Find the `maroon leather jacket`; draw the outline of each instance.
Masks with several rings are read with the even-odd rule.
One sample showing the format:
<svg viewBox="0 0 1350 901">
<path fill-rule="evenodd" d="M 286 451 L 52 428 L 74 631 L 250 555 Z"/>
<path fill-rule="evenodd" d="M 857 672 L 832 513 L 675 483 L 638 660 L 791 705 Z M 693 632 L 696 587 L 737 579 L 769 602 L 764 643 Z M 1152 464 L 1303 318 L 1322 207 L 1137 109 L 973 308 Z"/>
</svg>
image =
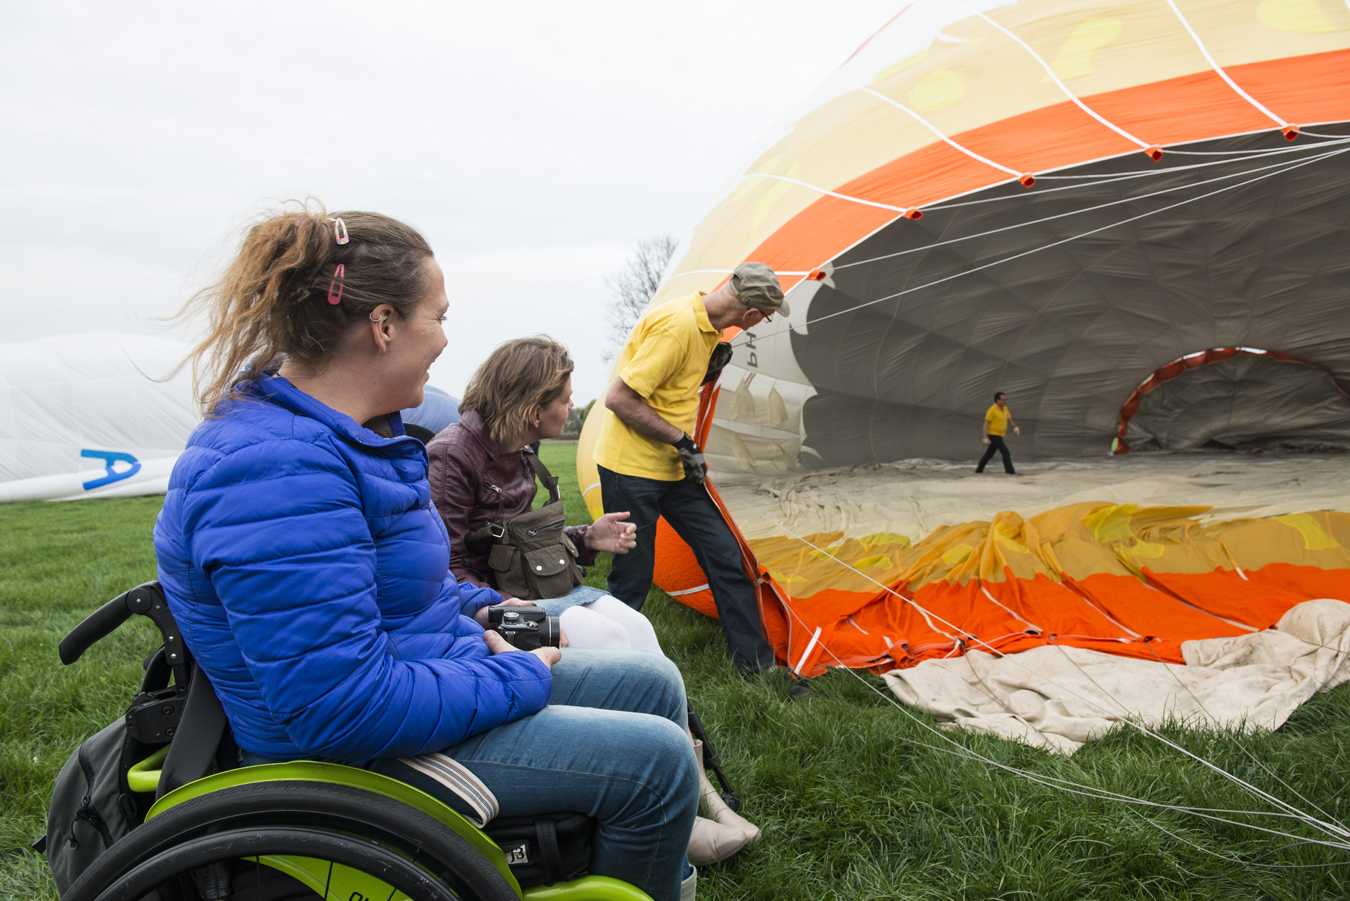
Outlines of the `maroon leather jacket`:
<svg viewBox="0 0 1350 901">
<path fill-rule="evenodd" d="M 492 439 L 480 415 L 473 410 L 465 412 L 460 421 L 444 429 L 427 445 L 431 498 L 449 533 L 451 550 L 450 567 L 458 581 L 496 589 L 495 575 L 488 565 L 486 553 L 476 553 L 466 547 L 466 536 L 489 523 L 521 514 L 531 509 L 538 487 L 526 454 L 534 454 L 528 446 L 515 454 L 503 454 L 497 442 Z M 575 544 L 581 565 L 592 565 L 595 555 L 585 545 L 584 538 L 588 525 L 567 527 L 565 531 Z"/>
</svg>

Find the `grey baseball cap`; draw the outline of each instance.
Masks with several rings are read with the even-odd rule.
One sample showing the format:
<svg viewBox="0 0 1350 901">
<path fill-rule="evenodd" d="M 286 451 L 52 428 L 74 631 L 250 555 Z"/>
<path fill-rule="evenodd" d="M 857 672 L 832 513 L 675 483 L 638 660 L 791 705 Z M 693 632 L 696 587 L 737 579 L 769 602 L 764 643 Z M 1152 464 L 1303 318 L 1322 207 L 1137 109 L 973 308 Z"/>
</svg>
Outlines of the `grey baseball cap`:
<svg viewBox="0 0 1350 901">
<path fill-rule="evenodd" d="M 784 293 L 778 280 L 772 269 L 765 264 L 751 261 L 740 264 L 733 272 L 731 281 L 739 299 L 748 306 L 770 314 L 789 315 L 789 307 L 784 301 Z"/>
</svg>

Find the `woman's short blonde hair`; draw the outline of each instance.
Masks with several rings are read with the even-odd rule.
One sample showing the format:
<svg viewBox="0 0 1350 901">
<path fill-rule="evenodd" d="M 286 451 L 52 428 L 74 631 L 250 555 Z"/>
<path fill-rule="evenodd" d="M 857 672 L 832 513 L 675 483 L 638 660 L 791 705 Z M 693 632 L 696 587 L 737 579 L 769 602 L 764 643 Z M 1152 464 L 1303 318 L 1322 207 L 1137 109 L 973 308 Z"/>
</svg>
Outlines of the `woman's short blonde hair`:
<svg viewBox="0 0 1350 901">
<path fill-rule="evenodd" d="M 460 412 L 475 411 L 482 417 L 493 440 L 500 445 L 521 438 L 528 431 L 535 408 L 555 401 L 566 386 L 574 365 L 565 347 L 545 334 L 512 340 L 499 345 L 480 366 L 471 377 L 459 407 Z"/>
</svg>

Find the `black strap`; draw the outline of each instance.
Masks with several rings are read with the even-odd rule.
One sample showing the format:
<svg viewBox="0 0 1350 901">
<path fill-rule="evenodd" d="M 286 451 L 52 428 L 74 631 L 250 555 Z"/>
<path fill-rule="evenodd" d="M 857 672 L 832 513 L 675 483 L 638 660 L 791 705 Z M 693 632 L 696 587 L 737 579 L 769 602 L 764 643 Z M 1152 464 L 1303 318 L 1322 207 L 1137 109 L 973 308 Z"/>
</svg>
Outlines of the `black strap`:
<svg viewBox="0 0 1350 901">
<path fill-rule="evenodd" d="M 173 790 L 208 774 L 225 732 L 227 721 L 223 708 L 207 676 L 194 661 L 186 706 L 162 768 L 160 780 L 156 794 L 157 799 Z"/>
<path fill-rule="evenodd" d="M 564 879 L 566 875 L 563 871 L 563 865 L 557 838 L 555 822 L 549 818 L 541 818 L 535 821 L 537 839 L 541 858 L 547 872 L 549 884 Z"/>
</svg>

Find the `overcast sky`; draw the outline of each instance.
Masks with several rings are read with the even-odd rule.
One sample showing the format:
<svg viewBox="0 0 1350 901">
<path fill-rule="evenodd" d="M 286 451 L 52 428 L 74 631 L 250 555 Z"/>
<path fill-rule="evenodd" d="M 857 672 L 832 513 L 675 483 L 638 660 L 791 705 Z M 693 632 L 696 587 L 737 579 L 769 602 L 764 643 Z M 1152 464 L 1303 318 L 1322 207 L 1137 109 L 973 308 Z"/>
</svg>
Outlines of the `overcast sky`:
<svg viewBox="0 0 1350 901">
<path fill-rule="evenodd" d="M 683 239 L 742 169 L 759 137 L 900 9 L 901 0 L 857 0 L 848 4 L 783 0 L 688 0 L 684 2 L 376 3 L 336 2 L 116 3 L 9 0 L 0 5 L 0 344 L 72 332 L 163 330 L 152 319 L 170 312 L 221 265 L 249 217 L 276 199 L 314 195 L 331 208 L 369 208 L 410 221 L 426 234 L 448 276 L 451 345 L 432 369 L 432 383 L 456 395 L 492 346 L 511 337 L 545 331 L 568 344 L 577 362 L 573 396 L 579 405 L 597 395 L 605 376 L 607 276 L 620 268 L 638 240 L 667 232 Z"/>
</svg>

